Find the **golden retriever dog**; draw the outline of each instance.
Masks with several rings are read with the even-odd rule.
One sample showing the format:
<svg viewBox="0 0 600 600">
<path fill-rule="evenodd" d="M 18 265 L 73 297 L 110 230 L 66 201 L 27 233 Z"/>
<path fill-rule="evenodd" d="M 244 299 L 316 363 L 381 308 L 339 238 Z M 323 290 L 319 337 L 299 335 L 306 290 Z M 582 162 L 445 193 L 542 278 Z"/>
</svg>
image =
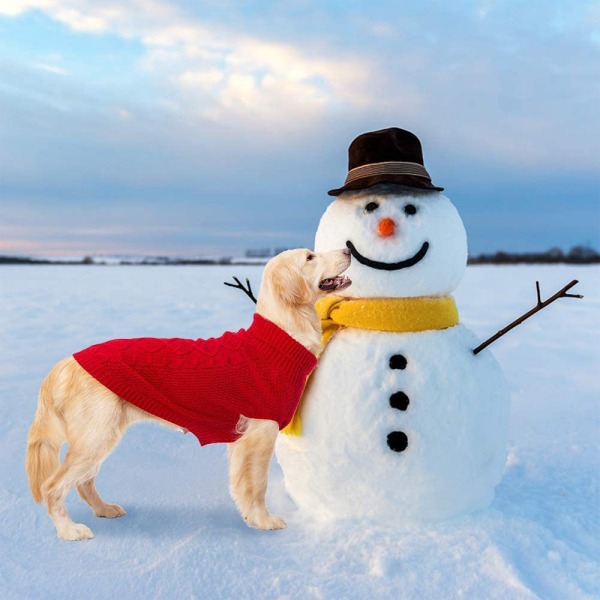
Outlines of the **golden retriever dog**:
<svg viewBox="0 0 600 600">
<path fill-rule="evenodd" d="M 91 376 L 71 355 L 55 365 L 41 385 L 37 410 L 27 438 L 26 469 L 32 494 L 36 502 L 44 500 L 59 537 L 66 540 L 92 539 L 93 533 L 86 525 L 73 523 L 65 508 L 65 498 L 73 485 L 97 517 L 115 518 L 127 514 L 120 505 L 105 502 L 96 490 L 95 479 L 104 460 L 120 440 L 129 425 L 142 421 L 156 421 L 181 432 L 182 427 L 158 418 L 123 400 Z M 323 253 L 299 249 L 284 252 L 270 260 L 264 271 L 256 308 L 259 315 L 275 324 L 316 356 L 321 350 L 321 325 L 315 309 L 315 301 L 326 294 L 350 285 L 350 280 L 341 275 L 351 263 L 348 249 Z M 280 529 L 287 525 L 283 519 L 270 513 L 265 502 L 269 466 L 279 426 L 277 421 L 245 418 L 241 413 L 237 430 L 240 435 L 229 447 L 229 471 L 230 493 L 247 525 L 263 530 Z M 66 442 L 69 446 L 63 464 L 59 462 L 61 445 Z"/>
</svg>

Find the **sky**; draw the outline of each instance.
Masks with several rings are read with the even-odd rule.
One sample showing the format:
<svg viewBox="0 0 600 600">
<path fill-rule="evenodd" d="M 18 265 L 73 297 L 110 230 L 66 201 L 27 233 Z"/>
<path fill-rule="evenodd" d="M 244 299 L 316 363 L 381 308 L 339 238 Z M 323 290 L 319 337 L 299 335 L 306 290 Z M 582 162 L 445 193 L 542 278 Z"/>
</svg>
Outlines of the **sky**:
<svg viewBox="0 0 600 600">
<path fill-rule="evenodd" d="M 471 254 L 501 250 L 525 251 L 588 244 L 600 250 L 600 3 L 583 0 L 426 1 L 218 0 L 187 2 L 152 0 L 0 0 L 0 253 L 51 256 L 118 254 L 193 256 L 242 255 L 247 248 L 311 247 L 320 217 L 331 200 L 326 191 L 341 185 L 347 173 L 347 149 L 354 136 L 393 125 L 415 132 L 423 144 L 425 163 L 435 185 L 443 186 L 465 221 Z"/>
</svg>

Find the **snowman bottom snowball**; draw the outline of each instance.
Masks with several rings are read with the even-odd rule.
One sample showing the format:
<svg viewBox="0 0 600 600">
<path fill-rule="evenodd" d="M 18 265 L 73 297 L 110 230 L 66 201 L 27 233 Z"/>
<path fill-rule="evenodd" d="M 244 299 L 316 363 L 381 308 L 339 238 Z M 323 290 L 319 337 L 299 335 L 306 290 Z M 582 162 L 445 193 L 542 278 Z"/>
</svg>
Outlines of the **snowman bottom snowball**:
<svg viewBox="0 0 600 600">
<path fill-rule="evenodd" d="M 508 388 L 498 364 L 488 351 L 474 357 L 472 350 L 477 341 L 476 336 L 461 324 L 444 330 L 400 334 L 349 329 L 338 332 L 322 356 L 302 409 L 303 430 L 300 436 L 279 435 L 275 451 L 284 472 L 286 488 L 300 509 L 318 517 L 375 517 L 398 521 L 438 520 L 485 508 L 492 502 L 495 487 L 501 479 L 506 459 L 509 400 Z M 392 360 L 400 356 L 405 360 Z"/>
</svg>

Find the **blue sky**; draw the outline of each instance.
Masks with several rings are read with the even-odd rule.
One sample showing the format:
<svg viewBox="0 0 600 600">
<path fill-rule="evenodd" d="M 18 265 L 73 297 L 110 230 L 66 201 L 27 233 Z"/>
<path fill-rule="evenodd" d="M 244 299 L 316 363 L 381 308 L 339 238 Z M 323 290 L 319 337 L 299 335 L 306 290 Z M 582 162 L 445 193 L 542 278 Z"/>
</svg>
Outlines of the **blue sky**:
<svg viewBox="0 0 600 600">
<path fill-rule="evenodd" d="M 467 228 L 471 251 L 534 250 L 588 243 L 600 248 L 600 3 L 573 0 L 392 2 L 254 1 L 216 0 L 190 3 L 149 0 L 106 2 L 95 0 L 0 0 L 0 252 L 15 254 L 72 255 L 116 253 L 195 255 L 241 254 L 245 248 L 311 246 L 319 218 L 330 200 L 325 191 L 340 185 L 345 177 L 348 145 L 359 133 L 395 125 L 415 132 L 423 142 L 427 169 L 458 207 Z"/>
</svg>

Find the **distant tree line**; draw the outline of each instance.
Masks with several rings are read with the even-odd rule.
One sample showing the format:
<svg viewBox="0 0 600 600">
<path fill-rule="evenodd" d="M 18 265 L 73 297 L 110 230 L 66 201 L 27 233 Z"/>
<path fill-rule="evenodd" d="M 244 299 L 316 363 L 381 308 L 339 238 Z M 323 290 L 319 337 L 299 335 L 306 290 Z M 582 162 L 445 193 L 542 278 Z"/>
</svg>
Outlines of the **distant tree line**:
<svg viewBox="0 0 600 600">
<path fill-rule="evenodd" d="M 216 259 L 192 259 L 161 257 L 149 257 L 137 260 L 125 259 L 116 259 L 107 260 L 100 257 L 94 258 L 90 256 L 86 256 L 81 259 L 57 260 L 15 256 L 0 255 L 0 265 L 18 264 L 21 265 L 83 265 L 106 266 L 135 266 L 140 265 L 144 266 L 175 265 L 231 265 L 233 260 L 230 256 Z M 250 262 L 236 261 L 236 264 L 255 264 L 254 262 Z"/>
<path fill-rule="evenodd" d="M 535 264 L 554 264 L 558 263 L 581 264 L 591 264 L 600 263 L 600 253 L 588 246 L 578 245 L 565 252 L 561 248 L 555 247 L 543 252 L 536 252 L 516 253 L 501 251 L 491 254 L 484 254 L 469 256 L 468 264 L 518 264 L 522 263 Z"/>
<path fill-rule="evenodd" d="M 193 259 L 175 258 L 164 256 L 147 257 L 134 260 L 128 258 L 107 260 L 99 257 L 86 256 L 80 259 L 57 260 L 18 256 L 0 255 L 0 265 L 18 264 L 23 265 L 117 265 L 139 265 L 146 266 L 169 265 L 247 265 L 264 264 L 271 257 L 285 250 L 285 248 L 276 248 L 272 251 L 266 248 L 253 251 L 246 251 L 246 258 L 251 260 L 246 262 L 242 259 L 234 259 L 230 257 L 224 257 L 216 259 L 201 258 Z M 516 253 L 501 251 L 490 254 L 469 255 L 468 264 L 556 264 L 560 263 L 579 264 L 595 264 L 600 263 L 600 253 L 588 246 L 578 245 L 565 252 L 561 249 L 556 247 L 543 252 L 536 252 Z M 257 259 L 264 259 L 257 263 Z"/>
<path fill-rule="evenodd" d="M 0 264 L 52 264 L 52 261 L 45 259 L 40 259 L 20 256 L 0 255 Z M 84 264 L 81 260 L 78 264 Z M 73 264 L 71 261 L 65 264 Z"/>
<path fill-rule="evenodd" d="M 245 254 L 246 258 L 270 258 L 290 248 L 282 247 L 273 249 L 265 247 L 266 248 L 260 248 L 246 249 Z"/>
</svg>

